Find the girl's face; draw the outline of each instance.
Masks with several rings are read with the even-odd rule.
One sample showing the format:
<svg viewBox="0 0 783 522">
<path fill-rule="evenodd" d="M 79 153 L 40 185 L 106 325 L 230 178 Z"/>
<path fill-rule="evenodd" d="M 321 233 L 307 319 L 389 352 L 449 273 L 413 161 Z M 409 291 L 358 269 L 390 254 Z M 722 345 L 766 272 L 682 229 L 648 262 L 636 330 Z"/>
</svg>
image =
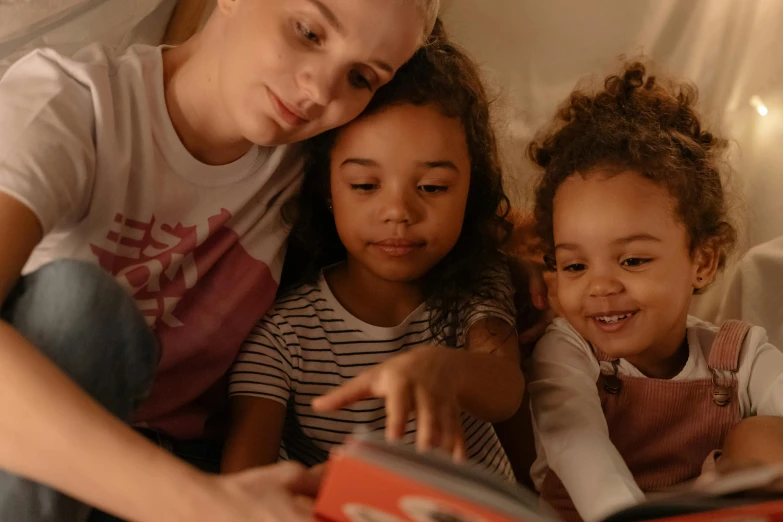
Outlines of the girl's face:
<svg viewBox="0 0 783 522">
<path fill-rule="evenodd" d="M 693 290 L 707 284 L 714 274 L 716 259 L 708 250 L 698 249 L 691 255 L 688 233 L 676 214 L 676 200 L 662 187 L 632 171 L 613 174 L 599 170 L 583 176 L 575 173 L 559 187 L 555 195 L 553 220 L 557 274 L 557 294 L 561 313 L 584 338 L 611 357 L 624 358 L 648 375 L 661 377 L 684 339 L 686 320 Z"/>
<path fill-rule="evenodd" d="M 218 8 L 224 21 L 218 75 L 220 99 L 214 101 L 229 114 L 244 139 L 260 145 L 271 146 L 300 141 L 341 125 L 356 117 L 365 108 L 376 89 L 390 80 L 398 68 L 412 56 L 422 38 L 425 24 L 411 0 L 219 0 Z"/>
<path fill-rule="evenodd" d="M 416 106 L 407 104 L 387 108 L 353 122 L 340 132 L 331 154 L 331 196 L 336 227 L 341 240 L 347 250 L 349 268 L 361 269 L 385 281 L 412 282 L 422 277 L 454 247 L 461 233 L 470 183 L 470 160 L 462 124 L 459 120 L 446 117 L 434 106 Z"/>
</svg>

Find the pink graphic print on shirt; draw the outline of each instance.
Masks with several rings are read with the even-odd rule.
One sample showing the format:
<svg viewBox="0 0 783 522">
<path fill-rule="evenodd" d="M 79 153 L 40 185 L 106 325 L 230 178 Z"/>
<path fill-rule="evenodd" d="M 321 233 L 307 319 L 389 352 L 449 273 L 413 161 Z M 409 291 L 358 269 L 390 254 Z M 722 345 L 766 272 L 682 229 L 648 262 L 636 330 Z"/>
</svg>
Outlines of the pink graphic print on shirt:
<svg viewBox="0 0 783 522">
<path fill-rule="evenodd" d="M 232 216 L 223 208 L 220 213 L 208 219 L 206 226 L 157 224 L 154 215 L 148 223 L 117 215 L 107 237 L 106 249 L 94 244 L 90 245 L 101 267 L 113 274 L 134 298 L 143 314 L 158 336 L 162 354 L 151 395 L 136 415 L 139 421 L 178 437 L 196 437 L 202 434 L 206 418 L 222 406 L 226 395 L 223 377 L 235 358 L 241 343 L 256 322 L 273 303 L 277 285 L 266 263 L 251 256 L 242 245 L 237 234 L 225 225 Z"/>
</svg>

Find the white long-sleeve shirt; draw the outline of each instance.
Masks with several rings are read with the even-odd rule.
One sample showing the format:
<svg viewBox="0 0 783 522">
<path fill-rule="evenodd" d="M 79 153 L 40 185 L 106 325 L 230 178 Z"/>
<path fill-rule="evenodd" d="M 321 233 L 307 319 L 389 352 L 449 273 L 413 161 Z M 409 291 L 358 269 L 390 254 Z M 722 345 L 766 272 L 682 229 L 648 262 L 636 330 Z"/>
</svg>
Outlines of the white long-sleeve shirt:
<svg viewBox="0 0 783 522">
<path fill-rule="evenodd" d="M 565 319 L 557 318 L 536 346 L 531 363 L 528 381 L 538 457 L 530 471 L 537 488 L 541 487 L 548 469 L 554 471 L 563 483 L 582 518 L 587 522 L 600 519 L 620 509 L 641 501 L 644 497 L 622 457 L 610 440 L 596 385 L 603 364 L 605 372 L 611 372 L 612 363 L 598 361 L 587 343 Z M 783 353 L 768 342 L 765 329 L 753 326 L 746 337 L 740 352 L 739 369 L 736 375 L 740 408 L 743 417 L 755 415 L 783 415 Z M 690 316 L 687 325 L 689 357 L 682 370 L 673 380 L 710 379 L 711 373 L 706 361 L 719 327 Z M 626 360 L 620 359 L 618 374 L 644 378 L 642 373 Z"/>
</svg>

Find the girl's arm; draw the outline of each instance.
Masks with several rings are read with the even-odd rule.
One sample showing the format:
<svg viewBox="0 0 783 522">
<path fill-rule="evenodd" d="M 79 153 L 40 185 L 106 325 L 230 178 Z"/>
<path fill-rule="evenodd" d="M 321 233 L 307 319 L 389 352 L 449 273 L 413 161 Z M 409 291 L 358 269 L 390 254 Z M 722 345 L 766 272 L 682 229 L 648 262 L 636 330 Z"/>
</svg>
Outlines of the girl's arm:
<svg viewBox="0 0 783 522">
<path fill-rule="evenodd" d="M 528 382 L 535 433 L 544 450 L 542 457 L 546 458 L 548 468 L 560 478 L 580 515 L 587 522 L 598 520 L 618 510 L 643 500 L 644 495 L 637 485 L 625 462 L 609 438 L 608 428 L 601 406 L 596 384 L 600 371 L 598 363 L 586 342 L 568 327 L 564 321 L 556 321 L 554 326 L 539 342 L 534 350 Z"/>
<path fill-rule="evenodd" d="M 224 473 L 244 470 L 253 467 L 277 463 L 286 413 L 286 405 L 294 392 L 295 376 L 298 372 L 299 353 L 294 353 L 295 348 L 288 341 L 296 339 L 294 331 L 282 316 L 277 314 L 274 308 L 256 326 L 243 345 L 230 374 L 231 417 L 229 434 L 223 454 L 222 469 Z"/>
<path fill-rule="evenodd" d="M 458 460 L 464 456 L 464 440 L 459 416 L 464 410 L 483 420 L 493 422 L 508 419 L 518 410 L 524 391 L 524 378 L 520 369 L 515 328 L 498 319 L 489 318 L 476 321 L 468 336 L 469 350 L 460 350 L 434 345 L 424 345 L 416 347 L 368 370 L 331 392 L 314 400 L 312 406 L 315 411 L 335 411 L 368 397 L 383 397 L 386 402 L 386 439 L 395 440 L 402 438 L 410 412 L 415 411 L 417 423 L 417 446 L 420 452 L 436 446 L 453 454 Z"/>
<path fill-rule="evenodd" d="M 495 317 L 490 317 L 474 322 L 467 335 L 465 351 L 446 350 L 443 355 L 452 361 L 454 377 L 457 382 L 459 402 L 462 409 L 485 421 L 498 422 L 509 419 L 520 407 L 525 388 L 524 376 L 521 367 L 518 339 L 515 328 L 507 322 Z"/>
<path fill-rule="evenodd" d="M 395 357 L 365 372 L 333 391 L 313 401 L 315 411 L 335 411 L 368 397 L 382 397 L 386 400 L 386 439 L 395 440 L 402 437 L 409 414 L 413 410 L 417 420 L 417 445 L 420 451 L 436 446 L 454 454 L 457 459 L 462 457 L 464 443 L 460 415 L 465 410 L 483 421 L 498 422 L 510 418 L 519 408 L 524 392 L 524 377 L 520 367 L 520 357 L 515 322 L 514 291 L 507 268 L 486 270 L 482 275 L 482 295 L 491 295 L 491 299 L 476 298 L 468 300 L 462 308 L 459 319 L 464 336 L 465 351 L 434 345 L 423 345 Z"/>
<path fill-rule="evenodd" d="M 509 419 L 519 408 L 525 388 L 524 376 L 521 370 L 521 359 L 518 334 L 515 327 L 517 310 L 515 303 L 515 289 L 508 266 L 487 268 L 481 276 L 481 286 L 479 295 L 492 297 L 469 299 L 461 315 L 461 321 L 465 330 L 464 342 L 466 350 L 446 353 L 452 359 L 453 371 L 458 388 L 460 408 L 481 419 L 491 422 L 498 422 Z"/>
<path fill-rule="evenodd" d="M 253 467 L 269 465 L 277 462 L 286 412 L 286 406 L 276 401 L 263 398 L 248 396 L 236 396 L 231 399 L 231 425 L 222 460 L 222 473 L 229 473 L 241 471 Z"/>
</svg>

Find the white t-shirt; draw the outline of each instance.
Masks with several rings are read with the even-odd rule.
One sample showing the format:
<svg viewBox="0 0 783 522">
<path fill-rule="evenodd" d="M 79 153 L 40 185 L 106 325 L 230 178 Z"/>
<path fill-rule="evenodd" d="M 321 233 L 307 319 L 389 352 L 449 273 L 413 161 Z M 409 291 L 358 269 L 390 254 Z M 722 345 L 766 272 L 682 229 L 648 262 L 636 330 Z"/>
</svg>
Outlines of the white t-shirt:
<svg viewBox="0 0 783 522">
<path fill-rule="evenodd" d="M 384 400 L 379 398 L 364 399 L 340 411 L 316 414 L 311 407 L 312 399 L 328 392 L 368 369 L 406 351 L 413 346 L 433 341 L 429 327 L 429 308 L 423 303 L 396 327 L 380 327 L 365 323 L 348 312 L 335 297 L 322 275 L 317 284 L 297 287 L 281 298 L 254 330 L 244 345 L 231 374 L 230 395 L 254 395 L 278 402 L 288 407 L 280 458 L 297 460 L 311 466 L 325 461 L 331 448 L 340 443 L 359 426 L 373 431 L 385 429 Z M 467 458 L 494 472 L 514 481 L 513 471 L 491 423 L 482 421 L 467 413 L 461 415 Z M 473 305 L 460 322 L 462 326 L 456 334 L 456 350 L 464 347 L 464 334 L 473 322 L 484 317 L 497 317 L 513 325 L 515 320 L 511 298 L 513 291 L 509 286 L 504 294 L 498 295 L 498 302 Z M 415 418 L 407 423 L 403 442 L 414 443 L 416 428 Z"/>
<path fill-rule="evenodd" d="M 534 482 L 540 490 L 548 468 L 554 471 L 566 487 L 577 510 L 585 521 L 598 520 L 615 511 L 644 499 L 644 495 L 638 487 L 623 459 L 610 440 L 596 385 L 602 368 L 607 372 L 613 371 L 611 362 L 598 362 L 589 345 L 565 319 L 557 318 L 536 346 L 531 363 L 528 380 L 537 450 L 537 458 L 531 470 Z M 755 415 L 783 415 L 783 353 L 768 342 L 765 330 L 754 325 L 747 335 L 740 352 L 739 369 L 736 375 L 740 408 L 743 417 Z M 707 364 L 712 343 L 718 331 L 717 326 L 689 316 L 687 326 L 689 357 L 682 370 L 673 380 L 711 379 L 711 373 Z M 642 373 L 626 360 L 620 358 L 618 374 L 644 378 Z"/>
<path fill-rule="evenodd" d="M 239 160 L 225 166 L 210 166 L 197 161 L 181 143 L 168 116 L 163 89 L 162 48 L 137 44 L 118 57 L 105 47 L 93 44 L 68 59 L 50 50 L 38 50 L 15 62 L 0 82 L 0 189 L 24 203 L 37 215 L 45 235 L 24 269 L 25 274 L 54 259 L 69 258 L 94 262 L 116 277 L 134 298 L 161 342 L 162 354 L 152 395 L 138 413 L 138 422 L 184 438 L 201 436 L 208 417 L 225 404 L 225 375 L 246 335 L 274 301 L 283 259 L 287 230 L 280 217 L 280 206 L 297 191 L 302 166 L 297 147 L 253 148 Z"/>
</svg>

